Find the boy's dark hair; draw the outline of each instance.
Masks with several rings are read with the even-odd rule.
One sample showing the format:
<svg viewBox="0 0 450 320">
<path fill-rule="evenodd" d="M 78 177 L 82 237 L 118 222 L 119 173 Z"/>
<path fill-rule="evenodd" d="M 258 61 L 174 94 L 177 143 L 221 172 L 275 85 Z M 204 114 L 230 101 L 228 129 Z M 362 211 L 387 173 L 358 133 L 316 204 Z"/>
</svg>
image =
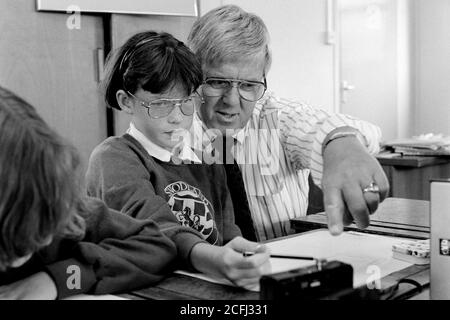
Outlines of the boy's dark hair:
<svg viewBox="0 0 450 320">
<path fill-rule="evenodd" d="M 4 270 L 12 261 L 41 249 L 48 241 L 53 236 L 67 226 L 76 214 L 74 210 L 82 207 L 78 170 L 80 161 L 76 150 L 71 147 L 52 130 L 47 125 L 32 106 L 6 89 L 0 87 L 0 270 Z"/>
<path fill-rule="evenodd" d="M 177 83 L 182 84 L 188 95 L 192 94 L 201 84 L 203 78 L 201 66 L 199 61 L 186 45 L 169 34 L 163 32 L 159 33 L 152 31 L 148 31 L 134 35 L 121 47 L 114 53 L 109 56 L 107 60 L 107 64 L 103 84 L 106 104 L 114 108 L 121 110 L 116 99 L 116 92 L 121 89 L 133 93 L 140 88 L 155 94 L 163 93 L 169 90 Z"/>
</svg>

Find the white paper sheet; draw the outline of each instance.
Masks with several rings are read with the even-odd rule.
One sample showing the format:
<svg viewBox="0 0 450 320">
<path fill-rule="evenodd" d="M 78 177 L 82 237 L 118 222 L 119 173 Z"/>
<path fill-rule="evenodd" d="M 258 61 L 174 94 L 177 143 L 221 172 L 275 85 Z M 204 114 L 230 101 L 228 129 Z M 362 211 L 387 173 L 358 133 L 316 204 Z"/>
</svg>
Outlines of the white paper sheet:
<svg viewBox="0 0 450 320">
<path fill-rule="evenodd" d="M 271 254 L 309 256 L 316 258 L 331 260 L 336 260 L 351 264 L 354 270 L 354 287 L 358 287 L 374 280 L 376 275 L 380 278 L 413 265 L 412 264 L 392 258 L 392 245 L 407 240 L 403 238 L 392 237 L 354 232 L 346 232 L 338 236 L 332 236 L 327 229 L 321 229 L 319 230 L 299 235 L 295 237 L 267 243 L 266 245 L 270 248 Z M 306 266 L 314 264 L 310 261 L 295 260 L 271 258 L 272 274 Z M 192 273 L 181 271 L 176 271 L 178 273 L 199 278 L 210 282 L 230 285 L 234 285 L 225 279 L 214 278 L 203 274 Z M 251 291 L 259 291 L 259 288 L 255 288 Z"/>
<path fill-rule="evenodd" d="M 380 278 L 413 265 L 393 258 L 392 245 L 405 240 L 404 238 L 389 237 L 385 236 L 354 232 L 346 232 L 338 236 L 332 236 L 327 229 L 317 231 L 304 234 L 300 236 L 273 242 L 267 244 L 270 249 L 272 254 L 295 255 L 310 256 L 329 260 L 337 260 L 352 265 L 354 272 L 354 287 L 363 285 L 373 280 L 373 276 L 379 272 Z M 288 270 L 285 259 L 271 259 L 272 267 L 272 272 L 279 272 Z M 298 261 L 297 267 L 301 267 L 307 265 L 304 261 Z M 295 265 L 295 262 L 289 262 L 289 268 Z"/>
</svg>

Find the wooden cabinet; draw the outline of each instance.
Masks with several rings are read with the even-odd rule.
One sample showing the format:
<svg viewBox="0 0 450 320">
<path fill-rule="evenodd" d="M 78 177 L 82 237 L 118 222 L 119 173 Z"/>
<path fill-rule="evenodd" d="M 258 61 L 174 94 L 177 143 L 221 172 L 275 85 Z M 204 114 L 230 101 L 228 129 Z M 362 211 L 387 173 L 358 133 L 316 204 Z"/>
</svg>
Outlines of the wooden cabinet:
<svg viewBox="0 0 450 320">
<path fill-rule="evenodd" d="M 103 47 L 102 18 L 98 16 L 86 15 L 81 16 L 81 28 L 70 30 L 66 27 L 67 14 L 37 12 L 35 0 L 1 0 L 0 5 L 0 85 L 16 93 L 35 107 L 39 113 L 54 129 L 79 149 L 85 165 L 93 148 L 106 137 L 106 127 L 105 108 L 98 94 L 98 84 L 96 50 Z"/>
<path fill-rule="evenodd" d="M 378 158 L 378 159 L 388 178 L 390 185 L 390 197 L 424 200 L 430 200 L 430 179 L 450 178 L 450 158 L 430 157 L 405 156 L 390 159 Z"/>
<path fill-rule="evenodd" d="M 169 32 L 182 41 L 186 39 L 196 17 L 112 14 L 80 14 L 80 29 L 69 29 L 66 24 L 71 15 L 62 12 L 58 13 L 40 12 L 36 11 L 36 0 L 0 0 L 0 85 L 16 93 L 34 106 L 47 123 L 70 142 L 75 145 L 80 152 L 85 167 L 93 148 L 107 137 L 107 120 L 115 124 L 115 130 L 110 130 L 111 134 L 122 134 L 128 126 L 129 119 L 120 112 L 114 112 L 115 119 L 107 119 L 107 108 L 99 89 L 99 64 L 103 62 L 99 57 L 98 50 L 108 50 L 110 44 L 113 50 L 124 43 L 128 38 L 139 31 L 152 30 Z"/>
</svg>

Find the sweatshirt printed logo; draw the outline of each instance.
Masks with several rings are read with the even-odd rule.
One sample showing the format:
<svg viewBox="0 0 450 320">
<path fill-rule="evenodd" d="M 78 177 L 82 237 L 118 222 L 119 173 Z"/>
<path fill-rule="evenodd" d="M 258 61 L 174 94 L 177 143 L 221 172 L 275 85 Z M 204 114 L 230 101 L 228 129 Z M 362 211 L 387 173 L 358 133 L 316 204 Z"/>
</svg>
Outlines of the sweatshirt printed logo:
<svg viewBox="0 0 450 320">
<path fill-rule="evenodd" d="M 214 216 L 214 210 L 211 204 L 200 190 L 182 181 L 177 181 L 165 187 L 164 191 L 169 195 L 168 203 L 172 211 L 182 225 L 190 227 L 201 233 L 205 240 L 212 244 L 216 244 L 218 240 L 218 232 L 213 218 Z"/>
</svg>

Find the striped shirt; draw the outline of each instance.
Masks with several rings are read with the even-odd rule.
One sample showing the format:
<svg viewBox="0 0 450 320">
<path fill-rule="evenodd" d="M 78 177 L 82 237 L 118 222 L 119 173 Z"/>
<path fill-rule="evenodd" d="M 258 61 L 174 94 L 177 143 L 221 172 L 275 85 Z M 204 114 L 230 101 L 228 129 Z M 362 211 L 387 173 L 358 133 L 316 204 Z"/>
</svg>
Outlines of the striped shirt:
<svg viewBox="0 0 450 320">
<path fill-rule="evenodd" d="M 308 194 L 309 190 L 308 177 L 310 171 L 316 184 L 321 185 L 323 168 L 322 145 L 327 135 L 336 128 L 349 126 L 357 129 L 365 137 L 367 150 L 372 154 L 379 152 L 379 142 L 381 138 L 381 132 L 379 128 L 367 122 L 359 120 L 347 115 L 332 113 L 300 103 L 278 98 L 268 92 L 256 105 L 252 115 L 246 126 L 235 135 L 236 143 L 234 149 L 235 158 L 241 170 L 253 221 L 259 241 L 287 235 L 293 233 L 290 224 L 290 219 L 305 216 L 308 208 Z M 205 126 L 197 116 L 194 120 L 193 130 L 195 135 L 202 134 L 202 150 L 211 151 L 211 144 L 215 137 Z"/>
</svg>

